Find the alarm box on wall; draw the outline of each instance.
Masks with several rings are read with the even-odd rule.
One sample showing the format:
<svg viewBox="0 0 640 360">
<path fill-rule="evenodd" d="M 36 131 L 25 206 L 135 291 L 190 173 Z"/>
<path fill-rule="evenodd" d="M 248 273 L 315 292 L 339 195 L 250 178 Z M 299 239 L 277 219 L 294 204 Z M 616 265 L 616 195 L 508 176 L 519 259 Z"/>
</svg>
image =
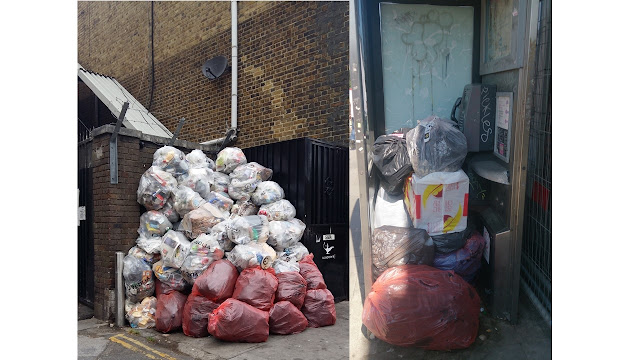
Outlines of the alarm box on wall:
<svg viewBox="0 0 640 360">
<path fill-rule="evenodd" d="M 495 133 L 496 99 L 496 85 L 474 84 L 468 84 L 464 88 L 462 97 L 457 99 L 451 114 L 451 119 L 457 123 L 458 127 L 465 135 L 467 142 L 468 152 L 494 151 Z M 456 117 L 456 110 L 459 106 L 459 110 Z"/>
</svg>

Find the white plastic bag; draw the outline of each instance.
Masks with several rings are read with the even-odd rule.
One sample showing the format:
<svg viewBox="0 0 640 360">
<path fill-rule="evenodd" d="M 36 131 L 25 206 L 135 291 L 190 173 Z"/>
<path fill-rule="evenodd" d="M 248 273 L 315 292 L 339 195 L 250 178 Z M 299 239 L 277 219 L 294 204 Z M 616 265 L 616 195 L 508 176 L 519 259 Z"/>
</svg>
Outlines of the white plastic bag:
<svg viewBox="0 0 640 360">
<path fill-rule="evenodd" d="M 251 195 L 251 200 L 257 205 L 262 205 L 269 204 L 284 198 L 284 192 L 282 188 L 276 182 L 270 181 L 261 181 L 257 186 L 253 193 Z"/>
<path fill-rule="evenodd" d="M 155 151 L 153 158 L 153 165 L 158 166 L 163 170 L 175 176 L 186 173 L 188 169 L 188 164 L 185 157 L 184 153 L 178 149 L 171 146 L 164 146 Z"/>
<path fill-rule="evenodd" d="M 276 257 L 276 252 L 268 244 L 252 242 L 244 245 L 236 245 L 231 251 L 226 254 L 227 259 L 239 269 L 242 270 L 246 268 L 258 265 L 265 269 L 271 267 Z"/>
<path fill-rule="evenodd" d="M 269 238 L 266 242 L 270 245 L 277 251 L 281 252 L 286 248 L 291 246 L 300 241 L 307 226 L 300 220 L 296 218 L 286 221 L 269 221 Z"/>
<path fill-rule="evenodd" d="M 266 215 L 269 221 L 277 221 L 290 220 L 294 218 L 296 214 L 295 208 L 287 199 L 283 199 L 272 203 L 261 206 L 258 212 L 259 215 Z"/>
<path fill-rule="evenodd" d="M 173 190 L 177 187 L 177 180 L 169 173 L 156 166 L 152 166 L 144 172 L 140 179 L 137 191 L 137 199 L 138 203 L 144 206 L 148 210 L 157 210 L 162 208 L 168 200 L 171 195 Z"/>
<path fill-rule="evenodd" d="M 380 187 L 376 197 L 374 221 L 374 229 L 385 225 L 389 225 L 398 227 L 409 228 L 413 226 L 408 212 L 405 207 L 404 198 L 404 194 L 396 195 L 398 196 L 388 194 L 384 188 Z"/>
<path fill-rule="evenodd" d="M 213 177 L 213 171 L 208 168 L 193 168 L 188 170 L 188 172 L 182 175 L 177 178 L 179 186 L 184 186 L 190 188 L 196 192 L 203 197 L 207 195 L 210 191 L 211 185 L 211 180 Z"/>
<path fill-rule="evenodd" d="M 216 171 L 222 172 L 227 174 L 231 173 L 234 169 L 240 165 L 247 163 L 247 160 L 242 150 L 236 147 L 229 147 L 221 150 L 218 154 L 216 160 Z"/>
<path fill-rule="evenodd" d="M 161 247 L 161 254 L 164 265 L 178 269 L 179 269 L 190 250 L 191 245 L 189 241 L 182 233 L 173 230 L 169 230 L 163 237 L 163 241 Z"/>
<path fill-rule="evenodd" d="M 136 242 L 137 246 L 147 253 L 150 254 L 160 254 L 160 251 L 162 242 L 162 238 L 154 236 L 155 237 L 147 237 L 139 236 Z"/>
<path fill-rule="evenodd" d="M 151 210 L 144 213 L 140 216 L 140 225 L 138 229 L 138 234 L 143 237 L 150 237 L 155 236 L 159 237 L 163 236 L 166 231 L 170 230 L 172 226 L 171 222 L 167 218 L 161 211 Z"/>
<path fill-rule="evenodd" d="M 237 244 L 247 244 L 251 242 L 256 242 L 263 243 L 267 241 L 269 237 L 269 222 L 265 216 L 257 215 L 253 215 L 249 216 L 243 216 L 232 219 L 225 224 L 227 235 L 230 240 Z"/>
<path fill-rule="evenodd" d="M 246 200 L 251 198 L 251 194 L 253 193 L 260 182 L 260 180 L 255 178 L 242 181 L 237 179 L 231 179 L 228 189 L 228 193 L 231 198 L 235 200 Z"/>
</svg>

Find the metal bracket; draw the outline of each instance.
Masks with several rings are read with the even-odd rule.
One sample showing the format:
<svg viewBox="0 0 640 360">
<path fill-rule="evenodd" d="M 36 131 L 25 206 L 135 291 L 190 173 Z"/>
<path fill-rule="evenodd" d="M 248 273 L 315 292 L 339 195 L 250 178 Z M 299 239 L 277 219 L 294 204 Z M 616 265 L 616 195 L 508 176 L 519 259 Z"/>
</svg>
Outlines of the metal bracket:
<svg viewBox="0 0 640 360">
<path fill-rule="evenodd" d="M 171 139 L 169 143 L 169 146 L 173 146 L 174 143 L 178 136 L 185 121 L 185 119 L 184 117 L 180 119 L 178 126 Z"/>
<path fill-rule="evenodd" d="M 109 144 L 110 164 L 110 184 L 118 184 L 118 163 L 117 140 L 117 136 L 120 129 L 125 116 L 125 114 L 129 106 L 129 102 L 124 102 L 124 103 L 114 130 L 111 136 Z"/>
</svg>

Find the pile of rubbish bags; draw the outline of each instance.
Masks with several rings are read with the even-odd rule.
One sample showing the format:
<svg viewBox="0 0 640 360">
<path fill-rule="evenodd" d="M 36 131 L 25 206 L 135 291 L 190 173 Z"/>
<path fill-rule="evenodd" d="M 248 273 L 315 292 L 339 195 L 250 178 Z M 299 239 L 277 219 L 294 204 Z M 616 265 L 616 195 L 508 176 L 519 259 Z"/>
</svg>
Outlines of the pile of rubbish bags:
<svg viewBox="0 0 640 360">
<path fill-rule="evenodd" d="M 431 115 L 412 129 L 403 129 L 393 134 L 380 136 L 373 144 L 373 161 L 380 184 L 374 207 L 372 243 L 372 271 L 374 283 L 371 292 L 367 295 L 363 311 L 363 324 L 378 338 L 394 345 L 419 347 L 431 350 L 448 350 L 468 347 L 474 342 L 479 324 L 480 300 L 472 285 L 478 275 L 485 243 L 484 238 L 472 227 L 467 227 L 469 179 L 462 168 L 467 152 L 467 143 L 464 135 L 450 120 Z"/>
<path fill-rule="evenodd" d="M 203 337 L 211 335 L 224 341 L 247 342 L 265 342 L 270 334 L 295 334 L 307 328 L 334 325 L 336 320 L 334 299 L 307 248 L 300 241 L 307 226 L 296 217 L 295 207 L 286 199 L 282 187 L 271 179 L 273 171 L 255 162 L 248 162 L 241 149 L 233 147 L 222 149 L 214 162 L 200 150 L 194 150 L 186 155 L 176 147 L 164 146 L 154 153 L 152 165 L 142 174 L 137 192 L 137 200 L 147 210 L 141 216 L 136 243 L 124 258 L 125 308 L 126 318 L 133 328 L 153 328 L 164 333 L 182 330 L 186 336 Z"/>
</svg>

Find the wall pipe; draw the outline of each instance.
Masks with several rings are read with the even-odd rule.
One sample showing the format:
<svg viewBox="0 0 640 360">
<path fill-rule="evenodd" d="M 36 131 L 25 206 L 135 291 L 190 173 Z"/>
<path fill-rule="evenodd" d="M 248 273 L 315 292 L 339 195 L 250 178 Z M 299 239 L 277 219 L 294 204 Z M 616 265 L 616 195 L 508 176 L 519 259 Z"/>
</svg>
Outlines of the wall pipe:
<svg viewBox="0 0 640 360">
<path fill-rule="evenodd" d="M 231 40 L 232 44 L 231 53 L 231 74 L 232 78 L 231 101 L 231 129 L 228 130 L 234 133 L 230 137 L 233 142 L 237 138 L 236 134 L 237 124 L 237 1 L 231 1 Z M 227 136 L 200 143 L 203 145 L 218 145 L 223 143 Z"/>
<path fill-rule="evenodd" d="M 116 252 L 116 291 L 116 324 L 119 328 L 124 326 L 124 299 L 123 276 L 123 262 L 124 256 L 123 252 Z"/>
</svg>

